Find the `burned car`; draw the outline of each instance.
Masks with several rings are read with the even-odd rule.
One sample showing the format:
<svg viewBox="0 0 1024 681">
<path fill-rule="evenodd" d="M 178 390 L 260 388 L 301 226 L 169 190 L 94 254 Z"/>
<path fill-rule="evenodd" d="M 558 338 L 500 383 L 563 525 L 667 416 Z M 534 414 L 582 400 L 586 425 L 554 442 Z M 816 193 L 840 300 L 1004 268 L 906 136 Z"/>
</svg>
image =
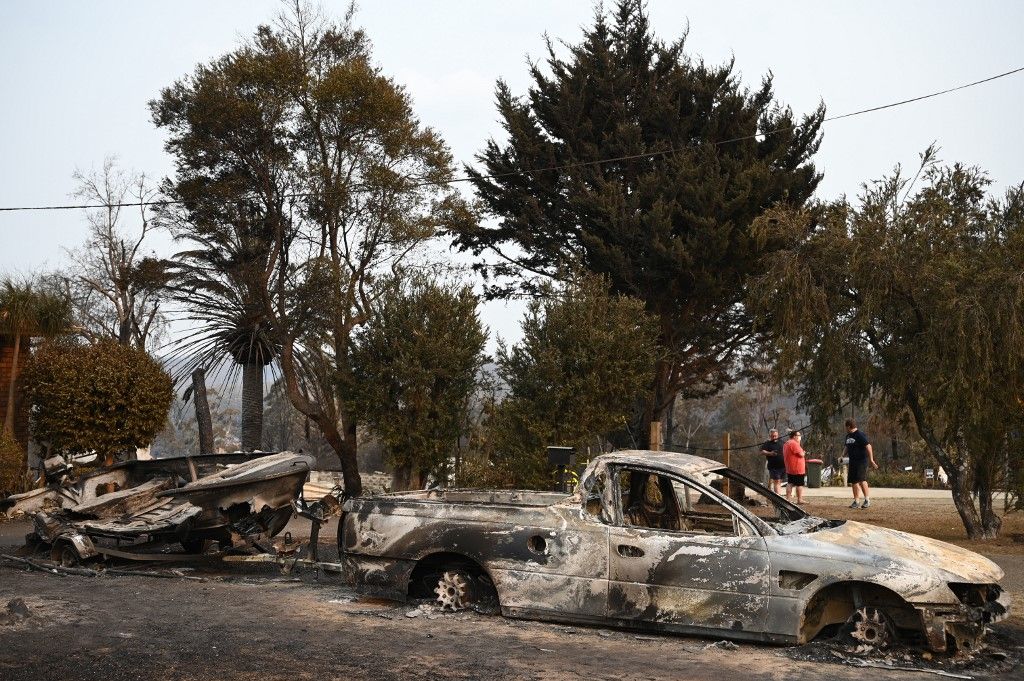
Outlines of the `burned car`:
<svg viewBox="0 0 1024 681">
<path fill-rule="evenodd" d="M 440 604 L 454 609 L 491 598 L 504 616 L 607 625 L 781 643 L 802 643 L 843 631 L 861 641 L 881 647 L 897 639 L 922 643 L 934 651 L 975 648 L 988 625 L 1006 616 L 1009 601 L 999 585 L 1003 570 L 979 554 L 936 540 L 856 522 L 817 518 L 718 462 L 681 453 L 624 451 L 598 456 L 585 470 L 574 494 L 499 490 L 428 490 L 345 500 L 339 531 L 339 548 L 349 584 L 367 593 L 398 599 L 436 596 Z"/>
</svg>

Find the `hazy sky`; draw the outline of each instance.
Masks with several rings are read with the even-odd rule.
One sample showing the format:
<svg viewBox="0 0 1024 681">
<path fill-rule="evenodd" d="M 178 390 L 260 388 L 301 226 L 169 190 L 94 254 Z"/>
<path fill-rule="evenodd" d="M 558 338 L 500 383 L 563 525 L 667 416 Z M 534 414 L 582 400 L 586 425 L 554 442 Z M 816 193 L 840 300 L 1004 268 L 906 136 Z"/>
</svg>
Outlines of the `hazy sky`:
<svg viewBox="0 0 1024 681">
<path fill-rule="evenodd" d="M 4 0 L 0 10 L 0 206 L 66 203 L 74 187 L 72 171 L 99 166 L 106 155 L 118 154 L 123 165 L 159 178 L 171 171 L 161 133 L 152 126 L 145 103 L 197 64 L 223 54 L 280 10 L 277 0 L 176 0 L 172 2 L 36 2 Z M 771 69 L 778 99 L 802 113 L 825 101 L 830 116 L 920 95 L 1024 66 L 1020 29 L 1024 24 L 1024 2 L 1000 2 L 691 2 L 650 0 L 648 12 L 658 35 L 676 39 L 689 24 L 688 52 L 715 64 L 733 57 L 745 82 L 753 86 Z M 527 88 L 526 62 L 543 56 L 543 34 L 574 43 L 594 14 L 592 1 L 380 0 L 361 3 L 356 19 L 373 40 L 375 57 L 386 72 L 408 87 L 421 120 L 441 131 L 459 161 L 469 162 L 488 136 L 499 134 L 493 102 L 494 81 L 503 77 L 518 94 Z M 1024 77 L 1024 73 L 929 101 L 828 124 L 816 162 L 826 175 L 818 193 L 825 197 L 857 193 L 860 183 L 883 174 L 898 163 L 913 165 L 920 151 L 937 140 L 943 160 L 977 164 L 990 172 L 998 191 L 1022 180 Z M 66 263 L 62 249 L 77 246 L 85 236 L 85 216 L 72 212 L 0 213 L 0 272 L 32 272 Z M 489 304 L 484 321 L 504 337 L 515 337 L 520 307 Z M 341 15 L 346 3 L 326 2 L 327 11 Z M 165 239 L 157 245 L 165 253 L 171 248 Z"/>
</svg>

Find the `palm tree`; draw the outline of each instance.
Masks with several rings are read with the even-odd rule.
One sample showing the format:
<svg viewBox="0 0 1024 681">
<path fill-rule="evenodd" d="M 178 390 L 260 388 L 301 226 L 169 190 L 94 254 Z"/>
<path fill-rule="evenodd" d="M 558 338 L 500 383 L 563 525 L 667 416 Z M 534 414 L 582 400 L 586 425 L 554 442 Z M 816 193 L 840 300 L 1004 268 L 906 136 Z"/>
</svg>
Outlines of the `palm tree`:
<svg viewBox="0 0 1024 681">
<path fill-rule="evenodd" d="M 4 416 L 3 429 L 10 434 L 14 431 L 15 391 L 22 340 L 34 337 L 52 337 L 68 331 L 72 328 L 71 305 L 67 298 L 39 281 L 25 280 L 19 281 L 10 277 L 4 277 L 0 284 L 0 336 L 12 336 L 14 340 L 14 352 L 7 392 L 6 412 Z"/>
<path fill-rule="evenodd" d="M 247 452 L 262 448 L 264 377 L 265 368 L 277 357 L 279 350 L 257 295 L 259 277 L 263 276 L 269 261 L 268 248 L 257 228 L 228 226 L 213 230 L 192 230 L 179 236 L 195 243 L 199 248 L 177 253 L 167 265 L 171 278 L 172 297 L 183 307 L 189 321 L 197 324 L 195 329 L 176 341 L 169 358 L 179 380 L 186 380 L 199 367 L 213 374 L 226 372 L 229 383 L 233 383 L 241 372 L 242 386 L 242 419 L 241 448 Z"/>
<path fill-rule="evenodd" d="M 272 274 L 285 264 L 272 258 L 273 238 L 286 218 L 286 205 L 296 169 L 292 167 L 294 156 L 286 130 L 291 118 L 291 93 L 266 87 L 269 67 L 292 68 L 289 64 L 265 61 L 249 46 L 197 68 L 195 74 L 167 87 L 150 106 L 155 123 L 170 134 L 165 147 L 176 159 L 176 173 L 162 185 L 169 202 L 157 208 L 158 220 L 169 228 L 175 239 L 190 244 L 189 250 L 176 254 L 170 264 L 172 294 L 192 322 L 201 326 L 177 343 L 178 360 L 186 360 L 179 376 L 184 380 L 194 368 L 228 371 L 232 380 L 242 375 L 242 448 L 259 449 L 262 431 L 264 369 L 279 355 L 276 330 L 269 329 L 262 295 Z"/>
</svg>

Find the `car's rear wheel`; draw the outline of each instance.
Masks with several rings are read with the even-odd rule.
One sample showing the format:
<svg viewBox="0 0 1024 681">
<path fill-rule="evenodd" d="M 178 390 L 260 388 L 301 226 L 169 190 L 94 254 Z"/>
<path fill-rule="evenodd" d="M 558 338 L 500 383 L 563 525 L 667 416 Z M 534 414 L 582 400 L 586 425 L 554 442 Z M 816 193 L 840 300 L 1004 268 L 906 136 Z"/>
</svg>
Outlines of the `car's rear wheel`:
<svg viewBox="0 0 1024 681">
<path fill-rule="evenodd" d="M 457 569 L 441 573 L 434 591 L 437 595 L 436 601 L 442 610 L 458 611 L 464 609 L 471 601 L 471 583 L 469 578 Z"/>
<path fill-rule="evenodd" d="M 494 612 L 498 606 L 498 596 L 493 583 L 485 573 L 463 569 L 452 569 L 443 571 L 438 577 L 435 588 L 433 590 L 436 595 L 436 603 L 444 610 L 458 611 L 469 608 L 482 612 Z"/>
</svg>

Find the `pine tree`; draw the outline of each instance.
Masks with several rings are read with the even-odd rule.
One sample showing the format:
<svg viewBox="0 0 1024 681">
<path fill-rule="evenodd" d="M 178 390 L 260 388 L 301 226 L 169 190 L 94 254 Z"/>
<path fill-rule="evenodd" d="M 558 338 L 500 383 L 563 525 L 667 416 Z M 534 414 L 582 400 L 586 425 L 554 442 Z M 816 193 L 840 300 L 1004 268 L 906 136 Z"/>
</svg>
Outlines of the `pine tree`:
<svg viewBox="0 0 1024 681">
<path fill-rule="evenodd" d="M 478 255 L 491 249 L 503 256 L 498 265 L 479 265 L 490 280 L 490 295 L 507 296 L 526 290 L 535 292 L 540 282 L 577 266 L 609 278 L 614 292 L 638 297 L 657 319 L 660 342 L 669 352 L 658 361 L 644 421 L 660 419 L 681 389 L 689 396 L 715 392 L 727 379 L 738 353 L 753 339 L 753 321 L 742 305 L 745 281 L 780 244 L 751 230 L 754 219 L 776 203 L 800 206 L 811 196 L 821 177 L 810 160 L 819 145 L 824 106 L 797 121 L 790 109 L 775 103 L 770 73 L 755 90 L 743 87 L 730 62 L 714 67 L 684 53 L 685 36 L 669 44 L 653 36 L 641 1 L 621 0 L 609 19 L 601 10 L 580 44 L 570 46 L 564 59 L 549 41 L 546 69 L 537 64 L 529 70 L 533 83 L 525 97 L 515 97 L 504 82 L 497 83 L 497 108 L 509 137 L 505 144 L 490 140 L 478 157 L 484 169 L 470 172 L 481 201 L 498 220 L 457 234 L 458 245 Z"/>
</svg>

